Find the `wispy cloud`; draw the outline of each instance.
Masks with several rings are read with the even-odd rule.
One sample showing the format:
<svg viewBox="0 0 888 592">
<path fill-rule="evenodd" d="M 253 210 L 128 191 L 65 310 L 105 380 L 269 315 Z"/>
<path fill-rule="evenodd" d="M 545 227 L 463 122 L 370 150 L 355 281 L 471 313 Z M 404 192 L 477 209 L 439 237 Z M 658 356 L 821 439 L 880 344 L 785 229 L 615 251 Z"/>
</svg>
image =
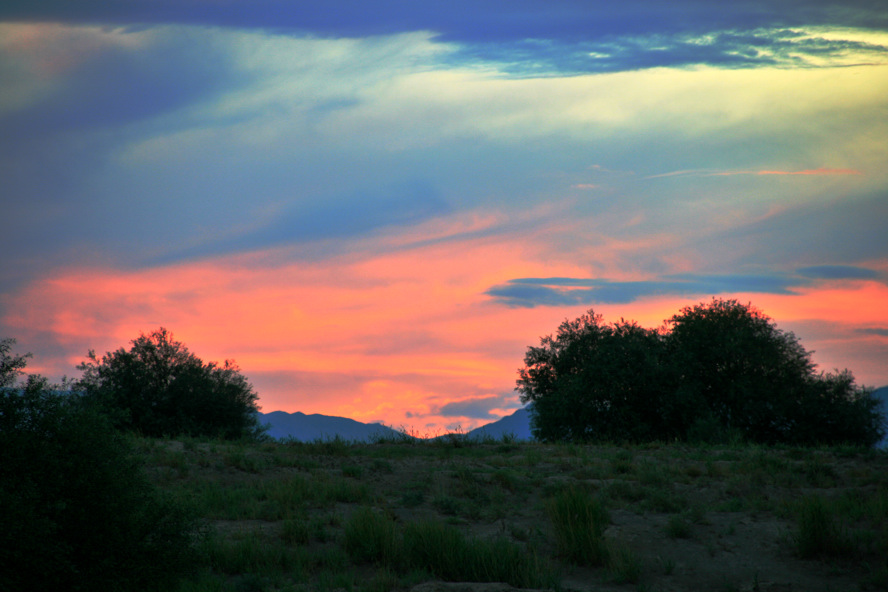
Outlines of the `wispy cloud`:
<svg viewBox="0 0 888 592">
<path fill-rule="evenodd" d="M 721 172 L 713 174 L 720 176 L 741 175 L 812 175 L 816 176 L 829 175 L 862 175 L 861 171 L 853 169 L 840 169 L 822 168 L 793 171 L 768 170 L 752 171 Z"/>
<path fill-rule="evenodd" d="M 799 176 L 820 176 L 843 175 L 860 175 L 864 174 L 860 170 L 844 168 L 832 168 L 820 167 L 815 169 L 793 170 L 752 170 L 730 171 L 698 170 L 683 170 L 657 174 L 644 177 L 650 179 L 669 177 L 691 177 L 695 176 L 702 177 L 734 176 L 743 175 L 766 176 L 772 175 Z"/>
</svg>

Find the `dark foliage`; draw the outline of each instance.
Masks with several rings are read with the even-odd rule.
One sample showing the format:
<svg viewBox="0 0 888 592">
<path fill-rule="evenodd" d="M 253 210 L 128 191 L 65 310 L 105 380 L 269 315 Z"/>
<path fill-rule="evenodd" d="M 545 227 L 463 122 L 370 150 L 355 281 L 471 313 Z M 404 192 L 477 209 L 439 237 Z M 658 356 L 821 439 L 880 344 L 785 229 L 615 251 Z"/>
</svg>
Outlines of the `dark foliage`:
<svg viewBox="0 0 888 592">
<path fill-rule="evenodd" d="M 131 350 L 120 349 L 107 353 L 99 360 L 94 351 L 90 351 L 87 360 L 77 368 L 85 373 L 76 386 L 103 407 L 118 427 L 151 437 L 184 435 L 228 438 L 258 437 L 261 433 L 256 416 L 258 408 L 252 387 L 233 362 L 227 359 L 221 366 L 214 362 L 204 363 L 181 343 L 175 340 L 168 330 L 162 328 L 133 340 Z"/>
<path fill-rule="evenodd" d="M 167 590 L 193 562 L 194 521 L 184 511 L 158 495 L 131 454 L 123 435 L 113 428 L 107 418 L 76 395 L 51 388 L 43 377 L 29 376 L 24 383 L 16 386 L 12 374 L 4 369 L 0 400 L 0 590 Z M 0 354 L 4 367 L 19 358 L 8 355 L 9 339 Z"/>
<path fill-rule="evenodd" d="M 526 367 L 519 371 L 518 389 L 523 393 L 522 401 L 533 401 L 534 434 L 538 439 L 549 441 L 565 440 L 578 441 L 592 438 L 645 440 L 666 439 L 671 436 L 670 429 L 659 414 L 662 390 L 664 343 L 661 334 L 623 321 L 613 325 L 603 324 L 601 316 L 591 312 L 573 321 L 566 321 L 560 326 L 556 337 L 543 337 L 540 347 L 530 347 L 525 358 Z"/>
<path fill-rule="evenodd" d="M 872 446 L 882 435 L 883 420 L 877 403 L 868 390 L 856 387 L 851 373 L 816 374 L 809 354 L 792 333 L 782 331 L 762 312 L 736 301 L 714 299 L 709 303 L 687 307 L 667 321 L 661 331 L 649 330 L 624 321 L 607 326 L 593 311 L 573 321 L 564 321 L 555 336 L 543 337 L 540 347 L 529 347 L 516 385 L 524 403 L 532 403 L 533 435 L 544 441 L 624 440 L 643 441 L 676 439 L 714 441 L 737 438 L 760 443 L 832 444 L 845 443 Z"/>
</svg>

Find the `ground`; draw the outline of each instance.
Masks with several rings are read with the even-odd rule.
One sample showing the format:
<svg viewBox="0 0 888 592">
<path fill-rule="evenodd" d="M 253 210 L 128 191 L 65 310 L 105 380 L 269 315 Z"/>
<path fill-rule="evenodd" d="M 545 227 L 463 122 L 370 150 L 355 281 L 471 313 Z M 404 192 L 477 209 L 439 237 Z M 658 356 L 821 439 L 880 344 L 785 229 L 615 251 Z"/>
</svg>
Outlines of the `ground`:
<svg viewBox="0 0 888 592">
<path fill-rule="evenodd" d="M 156 440 L 137 441 L 154 481 L 164 490 L 197 509 L 207 534 L 200 542 L 205 563 L 184 590 L 342 590 L 487 591 L 520 589 L 689 591 L 693 590 L 784 591 L 888 590 L 888 453 L 850 449 L 818 449 L 679 445 L 609 446 L 547 445 L 504 441 L 468 442 L 456 437 L 430 444 L 395 440 L 353 445 L 338 441 L 303 443 L 238 443 Z M 500 585 L 461 582 L 460 573 L 374 555 L 373 531 L 357 531 L 368 516 L 399 538 L 413 524 L 439 523 L 457 529 L 466 541 L 505 541 L 528 561 L 540 561 L 542 575 L 502 575 L 513 580 Z M 606 508 L 607 522 L 603 535 L 607 558 L 598 562 L 570 559 L 552 517 L 553 498 L 571 489 Z M 510 569 L 499 565 L 489 569 L 491 578 Z"/>
</svg>

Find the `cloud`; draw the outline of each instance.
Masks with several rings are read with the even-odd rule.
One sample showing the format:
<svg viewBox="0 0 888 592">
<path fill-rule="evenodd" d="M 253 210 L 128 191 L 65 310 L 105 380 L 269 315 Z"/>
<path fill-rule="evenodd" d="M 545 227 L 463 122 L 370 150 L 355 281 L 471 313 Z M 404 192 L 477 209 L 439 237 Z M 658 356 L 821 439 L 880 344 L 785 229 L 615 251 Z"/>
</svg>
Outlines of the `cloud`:
<svg viewBox="0 0 888 592">
<path fill-rule="evenodd" d="M 888 337 L 888 327 L 872 327 L 868 328 L 857 329 L 858 333 L 866 335 L 873 335 L 883 337 Z"/>
<path fill-rule="evenodd" d="M 796 171 L 782 171 L 772 170 L 750 171 L 728 172 L 712 173 L 719 176 L 742 175 L 785 175 L 789 176 L 798 175 L 803 175 L 807 176 L 814 175 L 818 176 L 827 175 L 858 175 L 862 174 L 860 171 L 852 169 L 831 169 L 821 167 L 821 168 Z"/>
<path fill-rule="evenodd" d="M 320 203 L 298 203 L 268 215 L 267 219 L 247 228 L 239 235 L 215 240 L 208 238 L 198 246 L 170 252 L 148 263 L 154 265 L 220 254 L 260 250 L 265 248 L 336 239 L 356 239 L 388 227 L 413 225 L 450 213 L 451 209 L 434 188 L 418 180 L 414 183 L 401 183 L 387 191 L 371 188 L 346 196 L 334 196 Z"/>
<path fill-rule="evenodd" d="M 765 170 L 751 171 L 722 171 L 700 170 L 689 170 L 675 171 L 647 176 L 646 179 L 651 179 L 668 177 L 691 176 L 726 176 L 747 175 L 766 176 L 770 175 L 789 176 L 817 176 L 840 175 L 859 175 L 863 174 L 861 171 L 853 169 L 836 169 L 820 167 L 816 169 L 810 169 L 795 171 Z"/>
<path fill-rule="evenodd" d="M 654 281 L 613 281 L 605 279 L 565 278 L 519 278 L 489 289 L 485 293 L 501 303 L 515 307 L 554 306 L 569 306 L 595 304 L 613 304 L 630 303 L 645 297 L 660 296 L 680 296 L 739 293 L 793 294 L 792 288 L 808 283 L 798 278 L 784 277 L 776 275 L 743 275 L 703 276 L 688 274 L 670 276 Z"/>
<path fill-rule="evenodd" d="M 696 242 L 697 248 L 715 249 L 743 253 L 733 261 L 739 263 L 753 262 L 763 265 L 784 265 L 794 261 L 796 265 L 808 263 L 815 267 L 806 274 L 827 273 L 831 268 L 822 269 L 820 262 L 827 261 L 834 265 L 859 267 L 858 262 L 872 260 L 884 260 L 888 255 L 888 243 L 885 239 L 885 222 L 888 218 L 888 202 L 882 192 L 860 196 L 855 199 L 833 198 L 825 201 L 811 200 L 777 210 L 772 214 L 746 224 L 740 224 L 720 234 L 714 242 Z M 850 271 L 858 277 L 835 279 L 868 279 L 860 276 L 873 273 L 868 271 Z M 833 274 L 848 270 L 840 267 L 832 270 Z"/>
<path fill-rule="evenodd" d="M 490 419 L 498 417 L 490 411 L 501 408 L 504 399 L 500 396 L 486 396 L 477 398 L 451 402 L 444 405 L 438 409 L 436 414 L 446 417 L 467 417 L 475 419 Z"/>
<path fill-rule="evenodd" d="M 92 2 L 73 5 L 51 0 L 39 3 L 11 0 L 0 7 L 0 20 L 113 24 L 134 32 L 160 25 L 178 25 L 266 31 L 296 36 L 309 35 L 331 38 L 349 38 L 392 35 L 426 30 L 442 41 L 458 43 L 460 50 L 453 58 L 457 62 L 498 63 L 501 69 L 520 76 L 560 73 L 610 72 L 659 67 L 684 67 L 704 64 L 721 68 L 764 66 L 797 67 L 883 63 L 886 40 L 871 30 L 888 23 L 884 13 L 865 0 L 850 2 L 781 3 L 749 2 L 718 6 L 698 0 L 664 3 L 653 0 L 636 0 L 622 3 L 619 9 L 604 1 L 583 2 L 571 0 L 554 4 L 540 0 L 504 4 L 495 0 L 456 0 L 446 5 L 395 0 L 369 3 L 353 0 L 339 0 L 321 5 L 268 0 L 234 4 L 221 11 L 216 4 L 195 0 L 134 0 L 126 2 Z"/>
<path fill-rule="evenodd" d="M 875 270 L 864 267 L 845 265 L 821 265 L 800 268 L 796 272 L 805 277 L 829 280 L 854 279 L 859 279 L 866 280 L 879 278 L 880 274 Z"/>
</svg>

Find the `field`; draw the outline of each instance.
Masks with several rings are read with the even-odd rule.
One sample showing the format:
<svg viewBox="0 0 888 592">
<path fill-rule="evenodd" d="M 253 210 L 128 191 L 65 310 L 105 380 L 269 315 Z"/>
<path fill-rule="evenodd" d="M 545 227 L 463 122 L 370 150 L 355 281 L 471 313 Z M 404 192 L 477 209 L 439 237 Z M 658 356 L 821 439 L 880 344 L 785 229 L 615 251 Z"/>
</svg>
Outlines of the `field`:
<svg viewBox="0 0 888 592">
<path fill-rule="evenodd" d="M 243 443 L 137 439 L 136 450 L 145 460 L 151 478 L 163 491 L 189 505 L 201 518 L 200 565 L 179 591 L 413 590 L 417 592 L 527 589 L 602 590 L 844 591 L 888 589 L 888 453 L 856 450 L 674 445 L 610 446 L 546 445 L 505 440 L 473 442 L 456 435 L 433 443 L 396 439 L 356 445 L 337 440 L 309 443 Z"/>
</svg>

